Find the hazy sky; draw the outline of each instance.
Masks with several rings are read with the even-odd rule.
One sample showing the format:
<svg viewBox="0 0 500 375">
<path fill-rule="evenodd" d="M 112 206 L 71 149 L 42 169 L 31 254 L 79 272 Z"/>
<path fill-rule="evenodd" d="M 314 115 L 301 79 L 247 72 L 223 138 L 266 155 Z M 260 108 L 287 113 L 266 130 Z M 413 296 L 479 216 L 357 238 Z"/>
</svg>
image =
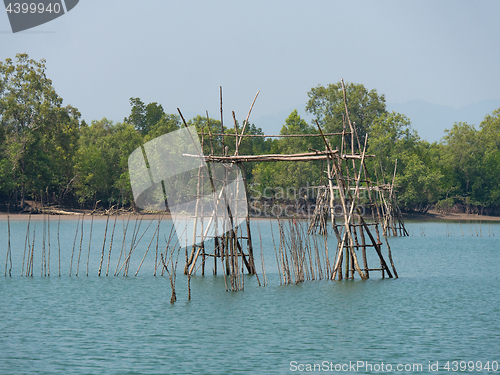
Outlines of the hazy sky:
<svg viewBox="0 0 500 375">
<path fill-rule="evenodd" d="M 129 97 L 138 97 L 147 103 L 155 101 L 163 105 L 166 112 L 175 114 L 177 106 L 189 117 L 209 111 L 211 117 L 219 118 L 219 86 L 223 86 L 225 119 L 230 122 L 232 109 L 240 121 L 244 120 L 255 93 L 261 91 L 250 120 L 268 133 L 279 130 L 287 115 L 296 107 L 303 114 L 308 92 L 312 87 L 341 81 L 360 83 L 385 95 L 388 103 L 402 103 L 417 99 L 433 104 L 460 107 L 487 100 L 500 99 L 500 1 L 425 0 L 401 1 L 265 0 L 240 1 L 100 0 L 80 0 L 79 4 L 66 15 L 39 27 L 15 34 L 11 32 L 6 12 L 0 13 L 0 59 L 13 58 L 16 53 L 25 52 L 35 59 L 47 59 L 47 74 L 65 103 L 78 107 L 86 121 L 105 117 L 118 122 L 130 113 Z M 280 123 L 270 124 L 269 119 Z"/>
</svg>

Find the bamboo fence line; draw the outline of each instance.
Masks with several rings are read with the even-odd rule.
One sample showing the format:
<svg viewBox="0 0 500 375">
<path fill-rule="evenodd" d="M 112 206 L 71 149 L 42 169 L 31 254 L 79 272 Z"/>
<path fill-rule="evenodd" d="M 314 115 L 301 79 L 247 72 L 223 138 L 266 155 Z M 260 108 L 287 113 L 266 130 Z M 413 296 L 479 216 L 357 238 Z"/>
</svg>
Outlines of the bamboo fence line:
<svg viewBox="0 0 500 375">
<path fill-rule="evenodd" d="M 384 277 L 397 277 L 391 253 L 391 249 L 386 237 L 375 223 L 368 223 L 360 216 L 354 216 L 351 225 L 340 224 L 330 229 L 347 245 L 329 248 L 332 242 L 327 240 L 328 233 L 318 234 L 308 234 L 309 221 L 303 219 L 281 219 L 270 221 L 272 241 L 276 260 L 277 278 L 280 285 L 294 284 L 317 280 L 353 279 L 360 269 L 367 278 L 374 272 L 381 272 Z M 155 277 L 160 269 L 162 276 L 168 276 L 171 291 L 170 302 L 175 303 L 178 299 L 176 284 L 178 273 L 179 255 L 183 249 L 179 244 L 179 237 L 186 233 L 175 234 L 174 223 L 170 221 L 164 224 L 171 226 L 168 236 L 162 234 L 163 230 L 161 225 L 164 219 L 159 215 L 148 219 L 149 224 L 141 226 L 141 217 L 123 219 L 126 240 L 124 245 L 117 244 L 123 249 L 122 259 L 117 264 L 119 271 L 113 275 L 127 277 L 131 259 L 135 255 L 136 262 L 140 261 L 134 276 L 138 275 L 146 257 L 150 252 L 150 259 L 154 258 L 151 272 Z M 24 246 L 17 247 L 19 253 L 15 254 L 21 266 L 21 276 L 33 277 L 35 254 L 40 259 L 41 277 L 51 277 L 50 268 L 51 262 L 61 265 L 61 256 L 49 258 L 49 242 L 54 238 L 58 238 L 58 254 L 60 250 L 60 224 L 50 229 L 52 220 L 45 217 L 39 223 L 33 222 L 31 214 L 27 219 Z M 90 230 L 82 229 L 82 219 L 76 220 L 75 235 L 66 233 L 66 237 L 73 238 L 73 249 L 67 245 L 68 265 L 77 247 L 76 241 L 82 238 L 90 243 L 91 249 L 101 249 L 94 254 L 97 276 L 101 276 L 105 256 L 111 257 L 113 235 L 107 236 L 110 231 L 110 217 L 101 227 L 104 235 L 96 236 L 96 226 L 87 220 L 87 226 L 93 229 L 93 236 Z M 205 262 L 210 258 L 219 259 L 223 270 L 229 266 L 229 273 L 223 272 L 226 291 L 236 291 L 243 290 L 245 286 L 244 267 L 241 256 L 231 245 L 236 243 L 229 233 L 224 239 L 226 246 L 222 257 L 215 257 L 213 253 L 207 255 Z M 494 228 L 488 223 L 470 221 L 466 227 L 461 223 L 454 227 L 447 225 L 445 229 L 445 236 L 495 236 Z M 7 232 L 5 249 L 6 253 L 5 277 L 12 277 L 13 268 L 11 238 L 12 224 L 8 216 L 6 228 Z M 265 250 L 259 225 L 257 225 L 260 243 L 260 255 L 262 283 L 258 281 L 259 286 L 265 287 L 269 285 L 264 260 L 273 250 L 269 247 Z M 367 261 L 367 249 L 374 249 L 381 264 L 370 267 Z M 188 299 L 192 299 L 191 279 L 201 267 L 199 263 L 191 275 L 185 275 L 188 286 Z M 386 240 L 388 261 L 382 254 L 382 246 Z M 241 239 L 239 228 L 235 228 L 235 237 Z M 352 243 L 348 243 L 348 229 L 352 238 Z M 102 244 L 93 239 L 102 237 Z M 112 226 L 115 228 L 117 220 L 116 215 Z M 460 228 L 460 232 L 456 232 L 453 228 Z M 90 267 L 86 277 L 92 273 Z M 420 235 L 425 235 L 424 227 Z M 37 229 L 42 232 L 37 237 Z M 134 222 L 135 226 L 127 225 Z"/>
<path fill-rule="evenodd" d="M 323 257 L 316 236 L 307 235 L 308 222 L 304 220 L 294 219 L 287 219 L 286 221 L 278 220 L 278 227 L 280 238 L 278 250 L 275 248 L 278 271 L 280 278 L 280 284 L 285 284 L 298 283 L 311 280 L 322 280 L 328 273 L 328 263 L 329 255 L 327 250 Z"/>
</svg>

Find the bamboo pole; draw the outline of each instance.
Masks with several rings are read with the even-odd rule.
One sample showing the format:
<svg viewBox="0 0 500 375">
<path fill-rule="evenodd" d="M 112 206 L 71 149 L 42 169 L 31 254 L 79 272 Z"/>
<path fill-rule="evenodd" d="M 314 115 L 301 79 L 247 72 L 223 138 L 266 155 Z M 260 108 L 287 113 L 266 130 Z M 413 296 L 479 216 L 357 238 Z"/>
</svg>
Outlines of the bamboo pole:
<svg viewBox="0 0 500 375">
<path fill-rule="evenodd" d="M 210 120 L 209 115 L 207 110 L 206 112 L 207 120 L 207 124 L 209 139 L 211 152 L 210 155 L 214 155 L 214 150 L 213 146 L 212 137 L 210 126 Z"/>
<path fill-rule="evenodd" d="M 272 225 L 272 221 L 270 221 L 271 231 L 272 240 L 276 258 L 278 269 L 280 284 L 281 286 L 282 284 L 282 277 L 281 272 L 282 266 L 280 262 L 280 261 L 276 247 L 273 229 Z"/>
<path fill-rule="evenodd" d="M 361 227 L 360 229 L 361 245 L 363 262 L 366 276 L 369 278 L 369 273 L 368 269 L 369 269 L 367 260 L 366 245 L 366 241 L 363 229 Z M 358 221 L 359 225 L 362 225 L 360 217 L 358 217 Z"/>
<path fill-rule="evenodd" d="M 165 254 L 165 258 L 167 258 L 168 252 L 169 247 L 174 233 L 175 233 L 175 226 L 173 222 L 171 227 L 169 235 L 168 240 L 165 238 L 166 243 Z M 156 278 L 157 268 L 160 264 L 155 264 L 155 268 L 153 276 L 155 276 Z M 157 242 L 156 247 L 157 247 L 156 251 L 158 251 L 159 241 L 159 233 L 158 231 Z M 179 241 L 180 236 L 179 234 L 176 243 L 174 244 L 174 248 L 176 247 Z M 166 269 L 162 267 L 162 271 L 161 275 L 163 275 L 163 271 Z M 179 251 L 178 256 L 180 252 L 180 246 L 178 251 Z M 160 257 L 162 257 L 162 252 L 161 254 L 160 252 Z M 163 262 L 163 257 L 160 261 Z M 167 264 L 168 266 L 168 262 L 167 260 Z"/>
<path fill-rule="evenodd" d="M 93 220 L 94 216 L 92 212 L 91 219 L 91 225 L 89 237 L 89 243 L 87 259 L 86 275 L 88 278 L 89 270 L 89 262 L 90 258 L 91 244 L 93 228 Z"/>
<path fill-rule="evenodd" d="M 263 278 L 263 285 L 264 287 L 268 284 L 266 271 L 265 266 L 263 248 L 262 241 L 262 237 L 259 225 L 257 223 L 257 228 L 258 230 L 260 243 L 261 253 L 261 266 Z"/>
<path fill-rule="evenodd" d="M 79 254 L 78 255 L 77 268 L 75 276 L 78 276 L 79 271 L 79 267 L 81 254 L 83 240 L 84 232 L 84 216 L 82 216 L 80 236 Z"/>
<path fill-rule="evenodd" d="M 25 238 L 25 249 L 24 253 L 26 253 L 26 245 L 28 250 L 26 262 L 26 274 L 24 270 L 25 254 L 23 254 L 23 262 L 21 276 L 28 276 L 28 270 L 31 253 L 31 242 L 29 232 L 30 218 L 28 222 L 27 232 Z"/>
<path fill-rule="evenodd" d="M 23 257 L 22 267 L 21 276 L 23 276 L 24 272 L 24 268 L 26 252 L 27 245 L 29 248 L 29 230 L 31 219 L 31 214 L 30 212 L 29 216 L 26 234 L 25 239 L 25 244 L 24 248 Z M 29 252 L 28 254 L 28 259 L 29 257 Z M 26 265 L 27 267 L 27 264 Z"/>
<path fill-rule="evenodd" d="M 276 135 L 254 134 L 238 134 L 238 138 L 244 137 L 255 138 L 288 138 L 309 137 L 321 137 L 321 134 L 286 134 Z M 227 133 L 210 133 L 202 132 L 197 134 L 200 135 L 220 136 L 231 137 L 235 137 L 235 134 Z M 334 132 L 332 133 L 324 133 L 324 136 L 333 136 L 337 135 L 350 134 L 350 132 Z"/>
<path fill-rule="evenodd" d="M 7 214 L 8 232 L 8 242 L 7 255 L 5 267 L 5 278 L 7 275 L 8 261 L 10 261 L 10 266 L 8 270 L 9 276 L 10 277 L 11 277 L 12 265 L 11 246 L 11 240 L 10 221 L 10 216 L 9 212 L 10 210 L 9 209 Z"/>
<path fill-rule="evenodd" d="M 392 254 L 388 239 L 387 240 L 387 236 L 384 236 L 386 243 L 386 245 L 388 249 L 388 254 L 389 260 L 391 264 L 392 269 L 394 273 L 395 278 L 398 278 L 398 275 L 392 258 Z"/>
<path fill-rule="evenodd" d="M 378 256 L 379 256 L 381 262 L 382 270 L 386 270 L 390 278 L 392 278 L 393 277 L 382 255 L 380 247 L 380 241 L 376 242 L 367 225 L 361 215 L 360 217 L 361 221 L 372 243 L 373 244 Z M 378 231 L 377 227 L 375 227 L 377 232 L 379 232 Z"/>
<path fill-rule="evenodd" d="M 221 132 L 222 146 L 222 150 L 226 149 L 225 148 L 225 142 L 224 138 L 225 134 L 224 135 L 223 117 L 223 99 L 222 90 L 222 86 L 220 86 L 220 112 Z"/>
<path fill-rule="evenodd" d="M 351 227 L 353 234 L 355 244 L 354 245 L 356 249 L 360 249 L 361 247 L 360 243 L 359 245 L 358 237 L 357 228 L 355 225 L 351 226 Z M 354 271 L 352 268 L 351 273 L 351 278 L 354 279 Z M 361 233 L 363 231 L 362 228 L 359 227 Z"/>
<path fill-rule="evenodd" d="M 194 219 L 192 238 L 192 246 L 191 253 L 185 265 L 184 272 L 186 275 L 188 272 L 192 272 L 192 269 L 194 266 L 190 268 L 194 260 L 195 265 L 200 249 L 197 245 L 196 237 L 196 233 L 199 213 L 201 196 L 200 195 L 200 190 L 201 178 L 203 166 L 198 167 L 197 190 L 197 194 L 195 210 Z M 203 235 L 200 240 L 203 242 Z M 194 258 L 196 253 L 196 259 Z M 197 250 L 198 247 L 198 252 Z"/>
<path fill-rule="evenodd" d="M 177 301 L 176 291 L 175 290 L 176 272 L 180 250 L 180 246 L 178 249 L 175 244 L 171 251 L 167 260 L 167 256 L 169 252 L 170 237 L 165 251 L 165 255 L 166 263 L 162 253 L 160 254 L 161 258 L 161 262 L 163 263 L 163 268 L 162 273 L 166 270 L 169 276 L 170 283 L 172 292 L 170 301 L 171 305 Z M 173 256 L 174 252 L 177 248 L 177 256 L 174 264 Z M 171 270 L 170 272 L 168 266 L 169 262 L 171 265 Z"/>
<path fill-rule="evenodd" d="M 126 261 L 126 272 L 125 276 L 128 276 L 128 272 L 129 270 L 131 257 L 132 253 L 136 250 L 147 231 L 148 231 L 154 220 L 150 220 L 148 225 L 139 238 L 140 239 L 137 239 L 138 233 L 139 235 L 139 230 L 142 223 L 143 218 L 141 215 L 141 217 L 138 230 L 134 240 L 134 244 L 130 252 Z M 153 236 L 154 238 L 154 233 Z"/>
<path fill-rule="evenodd" d="M 257 275 L 253 252 L 253 247 L 251 231 L 250 222 L 250 203 L 248 199 L 246 199 L 246 226 L 247 238 L 248 258 L 249 256 L 247 267 L 249 274 L 253 274 Z M 240 167 L 242 177 L 245 191 L 247 190 L 246 170 L 243 164 L 238 164 Z"/>
<path fill-rule="evenodd" d="M 50 215 L 47 215 L 47 234 L 48 246 L 48 250 L 47 269 L 47 276 L 50 276 L 50 255 L 51 251 L 50 238 Z"/>
<path fill-rule="evenodd" d="M 334 156 L 344 160 L 357 160 L 361 159 L 361 155 L 350 155 L 336 156 L 338 152 L 337 150 L 330 151 L 294 154 L 276 154 L 254 155 L 220 156 L 208 156 L 188 154 L 183 154 L 183 156 L 198 158 L 202 158 L 207 162 L 220 162 L 224 163 L 247 162 L 257 162 L 255 161 L 264 162 L 287 161 L 302 161 L 325 160 L 332 156 Z M 375 155 L 365 155 L 365 158 L 371 157 L 375 157 Z"/>
<path fill-rule="evenodd" d="M 235 142 L 235 151 L 234 155 L 237 156 L 238 156 L 239 152 L 239 144 L 238 139 L 239 141 L 238 135 L 239 137 L 238 132 L 237 121 L 235 116 L 235 112 L 233 111 L 232 110 L 232 115 L 233 119 L 235 134 L 236 137 Z"/>
<path fill-rule="evenodd" d="M 202 276 L 206 275 L 205 274 L 205 263 L 206 259 L 205 248 L 205 238 L 201 238 L 202 241 L 200 245 L 201 245 L 202 249 Z M 200 225 L 201 233 L 204 233 L 204 205 L 202 204 L 200 208 L 201 208 L 201 221 Z M 202 174 L 201 177 L 200 194 L 202 198 L 204 195 L 204 174 Z M 203 149 L 204 140 L 202 136 L 202 147 Z"/>
<path fill-rule="evenodd" d="M 41 268 L 41 277 L 44 276 L 44 269 L 45 271 L 45 277 L 46 275 L 46 247 L 45 249 L 46 235 L 45 214 L 43 214 L 43 219 L 42 223 L 43 227 L 42 246 Z"/>
<path fill-rule="evenodd" d="M 127 267 L 131 254 L 133 248 L 137 237 L 138 232 L 140 228 L 140 223 L 138 228 L 139 217 L 137 216 L 136 215 L 136 220 L 134 225 L 134 229 L 133 229 L 131 242 L 129 252 L 124 261 L 118 272 L 119 274 L 123 268 L 124 270 L 123 276 L 128 276 L 128 267 Z M 141 218 L 141 224 L 142 222 L 142 216 Z"/>
<path fill-rule="evenodd" d="M 74 241 L 73 245 L 71 258 L 70 265 L 70 269 L 69 276 L 71 276 L 72 272 L 72 266 L 73 262 L 74 254 L 76 243 L 76 239 L 79 231 L 80 223 L 80 216 L 78 216 L 78 219 L 75 234 Z"/>
<path fill-rule="evenodd" d="M 346 117 L 344 113 L 342 115 L 342 123 L 343 129 L 341 135 L 342 135 L 341 140 L 341 155 L 345 154 L 344 153 L 345 145 L 345 139 L 346 131 L 345 133 L 346 127 Z"/>
<path fill-rule="evenodd" d="M 110 242 L 110 246 L 108 252 L 108 259 L 107 263 L 106 276 L 108 276 L 109 272 L 110 261 L 112 248 L 114 236 L 115 228 L 117 219 L 117 215 L 115 215 L 115 216 L 112 233 Z"/>
<path fill-rule="evenodd" d="M 227 237 L 224 233 L 221 237 L 220 242 L 221 247 L 220 251 L 221 255 L 221 267 L 224 278 L 225 290 L 228 291 L 228 284 L 227 277 L 229 273 L 229 267 L 227 253 Z M 225 233 L 225 231 L 222 232 Z"/>
<path fill-rule="evenodd" d="M 61 216 L 59 214 L 58 221 L 57 237 L 58 247 L 58 275 L 60 278 L 61 274 L 61 260 L 60 241 L 60 220 Z"/>
<path fill-rule="evenodd" d="M 34 259 L 34 251 L 35 245 L 36 227 L 36 223 L 35 226 L 33 230 L 33 236 L 31 248 L 30 263 L 30 272 L 29 276 L 33 277 L 33 273 L 34 263 L 33 265 Z"/>
<path fill-rule="evenodd" d="M 242 130 L 240 136 L 236 138 L 237 142 L 237 146 L 236 149 L 238 150 L 242 140 L 242 137 L 244 133 L 252 110 L 256 100 L 260 92 L 260 89 L 255 96 L 248 113 L 245 121 L 244 122 Z"/>
<path fill-rule="evenodd" d="M 156 235 L 157 241 L 158 244 L 159 231 L 160 223 L 160 217 L 158 217 L 158 222 L 157 227 L 154 232 L 152 237 L 147 247 L 147 249 L 144 255 L 136 272 L 134 276 L 137 276 L 140 269 L 141 268 L 145 258 Z"/>
<path fill-rule="evenodd" d="M 306 244 L 307 242 L 307 249 L 309 260 L 309 265 L 311 277 L 312 280 L 316 280 L 316 276 L 314 268 L 315 264 L 313 257 L 312 247 L 310 241 L 310 237 L 305 233 L 302 234 L 307 238 Z"/>
<path fill-rule="evenodd" d="M 118 272 L 118 268 L 121 261 L 121 257 L 122 257 L 125 245 L 126 238 L 126 234 L 128 229 L 128 226 L 130 221 L 131 215 L 129 215 L 128 218 L 126 226 L 125 227 L 124 221 L 122 222 L 123 234 L 121 250 L 117 264 L 115 271 L 114 276 L 116 276 Z"/>
<path fill-rule="evenodd" d="M 318 276 L 318 279 L 321 280 L 323 279 L 323 267 L 321 262 L 321 258 L 317 241 L 315 234 L 314 236 L 312 236 L 313 241 L 315 258 L 315 262 L 316 272 Z"/>
<path fill-rule="evenodd" d="M 102 276 L 101 275 L 101 272 L 104 259 L 105 245 L 107 237 L 107 233 L 109 220 L 109 215 L 108 213 L 107 218 L 105 228 L 102 250 L 101 255 L 100 264 L 98 272 L 98 277 Z"/>
<path fill-rule="evenodd" d="M 332 178 L 330 160 L 328 157 L 327 162 L 327 175 L 330 192 L 330 199 L 329 203 L 330 211 L 332 226 L 334 226 L 335 220 L 335 216 L 334 218 L 335 213 L 333 208 L 334 206 L 334 192 Z M 329 269 L 329 265 L 327 265 L 328 267 Z"/>
<path fill-rule="evenodd" d="M 346 91 L 343 79 L 341 79 L 341 81 L 343 92 L 343 97 L 345 109 L 345 111 L 349 125 L 351 130 L 351 149 L 353 152 L 354 148 L 354 142 L 353 135 L 355 135 L 357 140 L 358 148 L 358 149 L 362 148 L 360 146 L 360 141 L 355 127 L 351 122 L 347 105 Z"/>
<path fill-rule="evenodd" d="M 134 251 L 137 247 L 147 231 L 151 225 L 153 221 L 154 220 L 151 220 L 146 228 L 141 235 L 138 240 L 137 238 L 138 234 L 139 236 L 141 224 L 142 225 L 143 218 L 141 215 L 139 222 L 139 226 L 138 224 L 137 229 L 137 231 L 135 226 L 134 228 L 133 237 L 131 242 L 131 246 L 128 255 L 119 271 L 120 273 L 122 268 L 124 268 L 124 276 L 128 276 L 128 274 L 130 263 L 131 256 Z M 136 222 L 137 224 L 137 220 L 136 218 Z"/>
</svg>

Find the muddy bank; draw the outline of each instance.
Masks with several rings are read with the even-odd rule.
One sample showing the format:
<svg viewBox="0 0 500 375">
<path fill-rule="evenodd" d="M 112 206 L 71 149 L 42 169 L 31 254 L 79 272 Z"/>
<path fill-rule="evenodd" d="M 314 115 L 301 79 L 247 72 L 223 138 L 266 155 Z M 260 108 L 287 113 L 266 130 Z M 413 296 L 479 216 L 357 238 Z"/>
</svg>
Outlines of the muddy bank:
<svg viewBox="0 0 500 375">
<path fill-rule="evenodd" d="M 439 212 L 435 210 L 429 210 L 426 214 L 416 213 L 403 213 L 403 218 L 406 220 L 438 220 L 461 221 L 496 221 L 500 222 L 500 216 L 491 216 L 476 214 L 454 213 L 445 213 Z"/>
</svg>

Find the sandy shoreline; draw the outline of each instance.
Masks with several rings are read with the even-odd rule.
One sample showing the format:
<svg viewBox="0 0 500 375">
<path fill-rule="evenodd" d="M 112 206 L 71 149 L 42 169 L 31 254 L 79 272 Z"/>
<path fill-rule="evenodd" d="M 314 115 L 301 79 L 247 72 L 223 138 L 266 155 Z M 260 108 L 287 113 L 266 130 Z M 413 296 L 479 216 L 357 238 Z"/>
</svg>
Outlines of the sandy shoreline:
<svg viewBox="0 0 500 375">
<path fill-rule="evenodd" d="M 415 213 L 404 213 L 403 216 L 404 220 L 413 221 L 485 221 L 500 222 L 500 217 L 496 216 L 490 216 L 471 214 L 446 214 L 431 210 L 427 213 L 423 214 Z M 45 218 L 49 215 L 51 219 L 58 220 L 72 220 L 77 219 L 84 214 L 86 220 L 91 218 L 90 211 L 85 212 L 77 211 L 66 211 L 66 214 L 31 214 L 31 220 L 36 220 Z M 128 212 L 122 213 L 110 215 L 110 217 L 118 217 L 127 218 L 130 216 L 137 217 L 141 217 L 144 219 L 158 219 L 159 215 L 163 219 L 171 219 L 171 214 L 145 213 L 138 213 Z M 28 220 L 30 213 L 10 213 L 9 216 L 10 220 Z M 106 220 L 107 216 L 101 213 L 96 213 L 92 215 L 94 220 Z M 251 217 L 251 220 L 264 220 L 277 219 L 274 217 Z M 4 212 L 0 212 L 0 220 L 7 220 L 8 213 Z"/>
<path fill-rule="evenodd" d="M 431 210 L 424 214 L 413 213 L 409 214 L 405 213 L 403 215 L 404 220 L 410 220 L 445 221 L 493 221 L 500 222 L 500 216 L 490 216 L 474 214 L 455 213 L 451 213 L 447 214 L 438 212 L 433 210 Z"/>
<path fill-rule="evenodd" d="M 79 212 L 75 212 L 63 214 L 44 214 L 40 213 L 32 214 L 31 215 L 31 220 L 41 220 L 48 217 L 52 220 L 78 220 L 78 218 L 85 217 L 85 220 L 89 220 L 92 216 L 94 220 L 106 220 L 108 216 L 103 214 L 101 213 L 95 213 L 94 215 L 90 215 L 90 211 L 85 213 Z M 170 219 L 172 215 L 168 214 L 161 214 L 161 215 L 150 213 L 122 213 L 116 214 L 109 215 L 110 218 L 114 218 L 114 217 L 127 219 L 129 216 L 136 217 L 141 217 L 144 219 L 158 219 L 159 215 L 163 219 Z M 28 220 L 30 216 L 30 213 L 12 213 L 8 214 L 4 212 L 0 212 L 0 220 L 6 220 L 9 215 L 10 220 Z"/>
</svg>

